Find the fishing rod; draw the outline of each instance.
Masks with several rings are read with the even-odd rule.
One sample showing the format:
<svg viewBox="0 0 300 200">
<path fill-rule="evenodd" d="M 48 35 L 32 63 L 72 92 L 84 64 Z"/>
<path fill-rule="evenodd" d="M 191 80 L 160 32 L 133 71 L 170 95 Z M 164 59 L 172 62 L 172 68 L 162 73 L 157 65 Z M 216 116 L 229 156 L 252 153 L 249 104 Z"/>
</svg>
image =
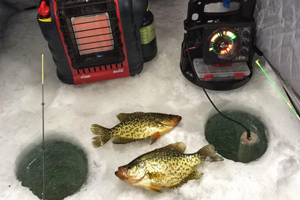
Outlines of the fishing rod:
<svg viewBox="0 0 300 200">
<path fill-rule="evenodd" d="M 44 108 L 45 104 L 44 99 L 44 54 L 42 54 L 42 104 L 41 102 L 42 108 L 42 155 L 43 159 L 42 168 L 42 174 L 43 186 L 42 199 L 45 200 L 45 141 L 44 124 Z"/>
</svg>

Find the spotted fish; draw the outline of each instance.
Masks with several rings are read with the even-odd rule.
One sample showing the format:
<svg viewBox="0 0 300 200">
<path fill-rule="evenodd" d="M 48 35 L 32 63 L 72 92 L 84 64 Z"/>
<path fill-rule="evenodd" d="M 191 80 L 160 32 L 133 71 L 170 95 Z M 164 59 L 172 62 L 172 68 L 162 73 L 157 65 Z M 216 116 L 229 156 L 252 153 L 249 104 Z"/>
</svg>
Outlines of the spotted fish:
<svg viewBox="0 0 300 200">
<path fill-rule="evenodd" d="M 152 144 L 162 135 L 170 131 L 180 122 L 182 118 L 177 115 L 173 115 L 157 113 L 146 113 L 138 112 L 129 114 L 125 113 L 121 113 L 117 116 L 121 123 L 110 129 L 101 126 L 93 123 L 91 130 L 97 136 L 93 138 L 93 143 L 94 147 L 99 147 L 103 145 L 107 142 L 112 138 L 116 138 L 113 141 L 114 144 L 124 144 L 140 140 L 147 138 L 152 138 Z"/>
<path fill-rule="evenodd" d="M 203 147 L 197 152 L 193 154 L 184 154 L 186 146 L 183 142 L 178 142 L 152 151 L 140 156 L 125 166 L 119 167 L 115 174 L 117 176 L 124 181 L 130 184 L 160 193 L 162 192 L 161 189 L 166 188 L 174 188 L 179 187 L 184 184 L 190 180 L 195 179 L 200 179 L 203 175 L 203 173 L 198 171 L 193 168 L 202 163 L 209 157 L 212 162 L 219 161 L 223 161 L 223 158 L 217 155 L 212 145 L 208 145 Z"/>
</svg>

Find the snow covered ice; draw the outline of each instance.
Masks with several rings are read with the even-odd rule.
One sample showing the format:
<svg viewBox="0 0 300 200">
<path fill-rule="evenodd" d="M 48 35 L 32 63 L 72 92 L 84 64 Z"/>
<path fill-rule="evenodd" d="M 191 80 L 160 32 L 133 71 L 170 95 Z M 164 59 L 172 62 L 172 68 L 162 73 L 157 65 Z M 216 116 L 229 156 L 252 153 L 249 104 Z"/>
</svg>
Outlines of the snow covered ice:
<svg viewBox="0 0 300 200">
<path fill-rule="evenodd" d="M 208 91 L 212 99 L 221 110 L 234 108 L 252 113 L 262 118 L 268 129 L 269 146 L 267 152 L 257 161 L 248 164 L 238 163 L 228 160 L 221 163 L 209 163 L 196 167 L 205 174 L 201 180 L 193 180 L 175 190 L 167 190 L 161 195 L 127 184 L 113 174 L 119 166 L 126 164 L 138 156 L 151 150 L 176 142 L 183 141 L 187 146 L 186 153 L 195 152 L 207 143 L 204 137 L 204 126 L 208 117 L 215 112 L 200 88 L 192 84 L 182 75 L 179 67 L 181 42 L 183 38 L 183 21 L 186 17 L 187 0 L 170 0 L 164 1 L 152 0 L 150 7 L 155 16 L 158 45 L 158 56 L 152 61 L 145 64 L 143 72 L 139 76 L 75 86 L 62 84 L 56 76 L 56 69 L 50 52 L 36 21 L 37 10 L 23 11 L 10 18 L 7 28 L 3 34 L 0 56 L 0 160 L 0 200 L 29 200 L 38 199 L 16 179 L 15 170 L 18 157 L 29 145 L 40 143 L 41 137 L 41 54 L 45 54 L 46 77 L 45 82 L 45 118 L 46 138 L 59 137 L 67 138 L 82 147 L 88 155 L 89 163 L 89 176 L 87 182 L 78 193 L 66 198 L 66 200 L 109 200 L 113 199 L 124 200 L 136 199 L 179 200 L 199 199 L 207 200 L 298 200 L 300 195 L 300 124 L 298 120 L 262 72 L 257 67 L 253 79 L 245 86 L 236 90 L 224 92 Z M 119 122 L 116 115 L 122 112 L 134 112 L 136 111 L 169 113 L 181 115 L 183 119 L 175 129 L 161 137 L 156 143 L 150 146 L 150 140 L 122 145 L 113 145 L 111 141 L 102 147 L 95 149 L 91 144 L 93 135 L 90 129 L 91 124 L 96 123 L 110 128 Z M 265 66 L 266 71 L 279 87 L 280 82 L 269 67 Z"/>
</svg>

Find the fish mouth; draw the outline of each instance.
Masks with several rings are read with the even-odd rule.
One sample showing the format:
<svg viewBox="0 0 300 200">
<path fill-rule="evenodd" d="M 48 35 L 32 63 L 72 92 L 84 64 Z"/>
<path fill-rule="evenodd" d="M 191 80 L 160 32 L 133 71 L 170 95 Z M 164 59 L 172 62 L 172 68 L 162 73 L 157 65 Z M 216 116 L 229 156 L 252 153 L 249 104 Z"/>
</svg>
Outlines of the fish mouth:
<svg viewBox="0 0 300 200">
<path fill-rule="evenodd" d="M 175 126 L 178 124 L 179 124 L 179 123 L 182 119 L 182 117 L 181 116 L 177 116 L 176 115 L 175 120 L 176 125 Z"/>
<path fill-rule="evenodd" d="M 116 173 L 114 174 L 122 180 L 126 181 L 128 178 L 127 173 L 128 175 L 128 170 L 127 169 L 123 167 L 120 167 L 119 166 L 118 171 L 114 172 Z"/>
<path fill-rule="evenodd" d="M 136 179 L 136 178 L 132 176 L 128 176 L 128 169 L 123 167 L 119 167 L 118 169 L 119 170 L 115 172 L 115 175 L 121 179 L 122 180 L 130 184 L 135 184 L 142 180 L 145 177 L 139 178 L 141 179 Z"/>
<path fill-rule="evenodd" d="M 177 115 L 173 117 L 173 119 L 166 123 L 165 123 L 167 126 L 174 127 L 178 125 L 182 119 L 182 117 L 181 116 L 177 116 Z"/>
</svg>

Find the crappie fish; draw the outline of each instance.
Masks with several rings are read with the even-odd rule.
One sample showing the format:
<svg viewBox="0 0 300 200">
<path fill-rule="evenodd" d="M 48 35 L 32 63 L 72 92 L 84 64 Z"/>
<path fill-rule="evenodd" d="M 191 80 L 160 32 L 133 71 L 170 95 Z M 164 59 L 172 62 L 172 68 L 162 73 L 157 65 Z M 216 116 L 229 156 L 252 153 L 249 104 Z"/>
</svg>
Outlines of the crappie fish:
<svg viewBox="0 0 300 200">
<path fill-rule="evenodd" d="M 190 180 L 195 179 L 200 179 L 204 174 L 194 169 L 195 166 L 202 163 L 209 157 L 212 162 L 219 161 L 223 161 L 223 158 L 217 155 L 212 145 L 208 145 L 203 147 L 197 152 L 193 154 L 184 154 L 186 146 L 183 142 L 178 142 L 152 151 L 140 156 L 128 164 L 124 166 L 119 167 L 115 174 L 117 176 L 124 181 L 135 186 L 141 187 L 145 189 L 151 190 L 155 192 L 161 193 L 160 189 L 167 188 L 174 188 L 179 187 L 184 184 Z"/>
<path fill-rule="evenodd" d="M 173 115 L 157 113 L 146 113 L 138 112 L 129 114 L 125 113 L 121 113 L 117 116 L 121 123 L 110 129 L 101 126 L 93 123 L 91 130 L 97 136 L 93 138 L 93 143 L 94 147 L 99 147 L 103 145 L 107 142 L 112 138 L 116 138 L 113 141 L 114 144 L 124 144 L 140 140 L 147 138 L 152 138 L 152 144 L 162 135 L 170 131 L 180 122 L 182 118 L 177 115 Z"/>
</svg>

